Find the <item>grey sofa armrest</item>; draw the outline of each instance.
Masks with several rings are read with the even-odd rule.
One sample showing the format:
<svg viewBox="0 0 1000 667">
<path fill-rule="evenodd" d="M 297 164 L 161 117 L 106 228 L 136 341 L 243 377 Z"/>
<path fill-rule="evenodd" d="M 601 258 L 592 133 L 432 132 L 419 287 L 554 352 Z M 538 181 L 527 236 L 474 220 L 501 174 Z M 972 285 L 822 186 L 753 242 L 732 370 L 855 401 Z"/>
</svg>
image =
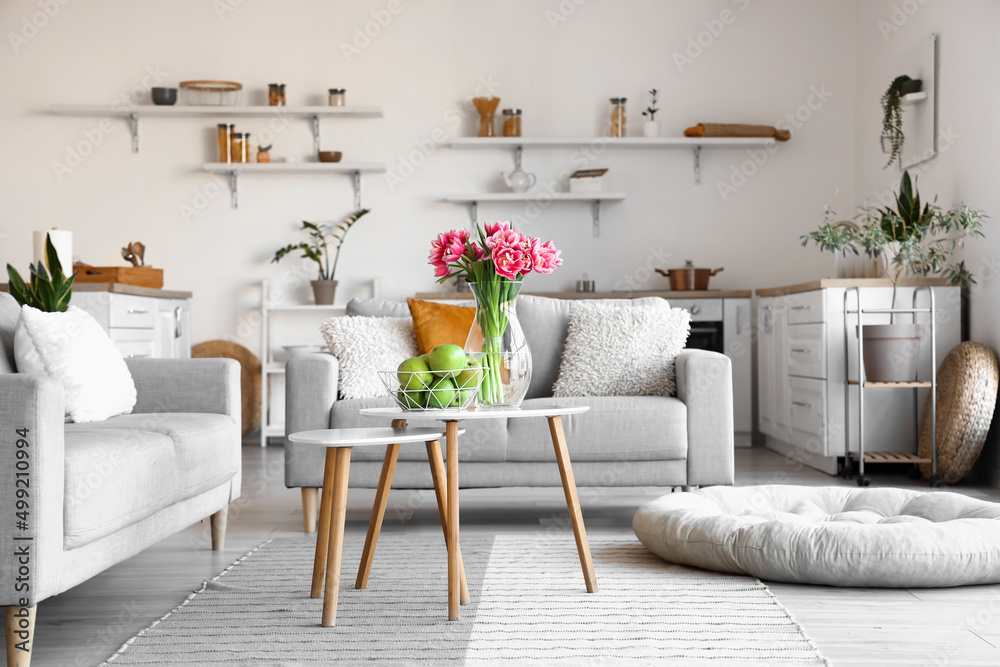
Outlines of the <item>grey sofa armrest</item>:
<svg viewBox="0 0 1000 667">
<path fill-rule="evenodd" d="M 286 487 L 302 486 L 302 479 L 315 477 L 312 467 L 315 463 L 316 452 L 314 447 L 301 451 L 286 439 L 290 434 L 302 431 L 330 428 L 330 417 L 333 406 L 337 400 L 339 388 L 339 360 L 329 353 L 313 353 L 296 357 L 290 360 L 286 365 L 285 452 Z"/>
<path fill-rule="evenodd" d="M 707 485 L 732 484 L 734 480 L 734 434 L 732 373 L 731 360 L 723 354 L 695 349 L 685 349 L 676 358 L 677 397 L 687 406 L 688 452 L 688 485 Z"/>
<path fill-rule="evenodd" d="M 59 591 L 56 573 L 43 567 L 44 562 L 58 560 L 63 538 L 64 470 L 64 429 L 65 405 L 62 385 L 53 378 L 3 372 L 0 376 L 0 456 L 4 462 L 0 476 L 0 605 L 31 606 Z"/>
<path fill-rule="evenodd" d="M 137 390 L 137 401 L 132 413 L 151 413 L 174 412 L 224 414 L 231 416 L 237 423 L 241 423 L 241 396 L 240 363 L 229 359 L 162 359 L 132 358 L 126 360 Z"/>
</svg>

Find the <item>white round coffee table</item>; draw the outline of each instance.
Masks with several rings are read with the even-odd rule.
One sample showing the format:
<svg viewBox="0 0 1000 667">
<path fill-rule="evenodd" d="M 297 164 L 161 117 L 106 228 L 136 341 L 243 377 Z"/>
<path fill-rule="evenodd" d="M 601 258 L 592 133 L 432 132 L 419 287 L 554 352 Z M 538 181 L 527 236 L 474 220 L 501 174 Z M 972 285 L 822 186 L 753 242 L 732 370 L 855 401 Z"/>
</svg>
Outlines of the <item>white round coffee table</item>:
<svg viewBox="0 0 1000 667">
<path fill-rule="evenodd" d="M 585 581 L 587 592 L 597 592 L 597 583 L 565 438 L 562 416 L 580 414 L 588 411 L 590 406 L 552 406 L 537 409 L 505 408 L 483 408 L 464 410 L 455 409 L 406 411 L 399 408 L 364 408 L 359 412 L 366 417 L 394 419 L 393 425 L 403 427 L 407 421 L 444 421 L 446 426 L 447 462 L 446 516 L 441 519 L 445 529 L 448 552 L 448 592 L 449 620 L 458 620 L 461 587 L 465 604 L 464 588 L 461 584 L 464 575 L 459 544 L 458 441 L 458 422 L 468 420 L 527 418 L 547 418 Z M 380 524 L 391 481 L 391 469 L 388 479 L 380 480 L 379 495 L 384 485 L 386 489 L 382 512 L 378 512 L 377 523 Z M 371 531 L 376 522 L 377 511 L 373 508 Z M 383 475 L 388 466 L 389 454 L 387 449 Z M 439 509 L 442 502 L 439 494 Z"/>
<path fill-rule="evenodd" d="M 440 428 L 351 428 L 347 429 L 325 429 L 292 433 L 288 441 L 301 445 L 326 448 L 323 488 L 311 589 L 311 598 L 323 597 L 322 626 L 335 626 L 342 555 L 351 449 L 357 447 L 387 445 L 386 454 L 356 583 L 358 590 L 366 587 L 400 445 L 404 443 L 425 442 L 437 497 L 438 507 L 447 544 L 448 531 L 445 521 L 447 502 L 440 439 L 446 433 Z M 469 600 L 464 570 L 459 552 L 458 565 L 460 572 L 462 603 L 467 604 Z"/>
</svg>

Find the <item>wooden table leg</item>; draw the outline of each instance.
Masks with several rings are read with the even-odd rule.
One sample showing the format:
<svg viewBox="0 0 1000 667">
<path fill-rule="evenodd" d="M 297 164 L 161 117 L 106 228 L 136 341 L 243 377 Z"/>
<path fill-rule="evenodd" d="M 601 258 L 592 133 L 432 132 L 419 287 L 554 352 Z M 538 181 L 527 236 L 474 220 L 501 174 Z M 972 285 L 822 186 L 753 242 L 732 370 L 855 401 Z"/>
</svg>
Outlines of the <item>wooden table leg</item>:
<svg viewBox="0 0 1000 667">
<path fill-rule="evenodd" d="M 447 466 L 447 515 L 446 538 L 448 557 L 448 600 L 449 620 L 454 621 L 459 619 L 460 598 L 459 553 L 459 504 L 458 481 L 458 452 L 457 448 L 458 426 L 457 421 L 447 421 L 446 426 Z"/>
<path fill-rule="evenodd" d="M 336 460 L 335 448 L 327 448 L 323 483 L 323 487 L 315 553 L 311 590 L 311 598 L 317 599 L 322 596 L 323 581 L 325 572 L 330 526 L 330 519 L 333 496 L 333 486 L 335 474 Z"/>
<path fill-rule="evenodd" d="M 439 441 L 431 441 L 426 443 L 427 454 L 430 466 L 441 523 L 447 545 L 447 491 L 446 486 L 447 482 L 443 459 Z M 458 564 L 460 572 L 460 582 L 461 586 L 460 597 L 460 603 L 464 605 L 469 604 L 470 600 L 468 590 L 467 581 L 461 552 L 459 548 L 458 557 Z"/>
<path fill-rule="evenodd" d="M 351 452 L 350 447 L 338 447 L 336 451 L 336 467 L 333 488 L 333 499 L 331 515 L 327 566 L 321 626 L 327 627 L 335 625 L 342 557 L 343 540 L 346 518 L 346 508 Z"/>
<path fill-rule="evenodd" d="M 588 593 L 594 593 L 598 589 L 587 537 L 579 502 L 574 478 L 566 444 L 564 431 L 561 416 L 548 417 L 549 426 L 569 512 Z"/>
<path fill-rule="evenodd" d="M 366 588 L 380 531 L 386 508 L 398 455 L 401 444 L 391 444 L 387 446 L 382 469 L 371 516 L 361 561 L 355 585 L 356 589 L 362 589 Z"/>
</svg>

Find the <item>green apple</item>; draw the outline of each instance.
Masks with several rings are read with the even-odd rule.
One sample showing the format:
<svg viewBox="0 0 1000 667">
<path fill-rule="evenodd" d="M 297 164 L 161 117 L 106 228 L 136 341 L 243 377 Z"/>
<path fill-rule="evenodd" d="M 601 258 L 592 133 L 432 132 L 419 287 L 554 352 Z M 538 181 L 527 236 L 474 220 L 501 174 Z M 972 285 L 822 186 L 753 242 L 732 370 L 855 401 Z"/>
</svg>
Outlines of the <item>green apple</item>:
<svg viewBox="0 0 1000 667">
<path fill-rule="evenodd" d="M 397 369 L 397 377 L 399 381 L 400 388 L 406 390 L 422 390 L 427 388 L 433 380 L 433 375 L 427 363 L 420 357 L 408 358 L 400 364 Z"/>
<path fill-rule="evenodd" d="M 424 362 L 429 364 L 430 358 L 430 353 L 429 352 L 423 354 L 418 357 L 423 360 L 424 360 Z"/>
<path fill-rule="evenodd" d="M 400 403 L 407 409 L 420 409 L 426 407 L 427 401 L 427 392 L 421 391 L 414 392 L 412 391 L 407 392 L 399 391 L 397 395 Z"/>
<path fill-rule="evenodd" d="M 427 407 L 432 408 L 445 408 L 451 405 L 457 393 L 454 382 L 449 377 L 440 377 L 435 380 L 428 392 Z"/>
<path fill-rule="evenodd" d="M 449 344 L 435 346 L 430 352 L 429 366 L 432 371 L 438 375 L 442 375 L 461 370 L 465 367 L 467 359 L 463 348 L 457 345 Z"/>
<path fill-rule="evenodd" d="M 452 403 L 452 407 L 460 407 L 467 406 L 471 399 L 474 389 L 470 388 L 471 389 L 460 389 L 455 392 L 455 397 Z"/>
<path fill-rule="evenodd" d="M 482 377 L 482 370 L 479 360 L 469 355 L 467 358 L 465 369 L 459 372 L 455 379 L 457 386 L 461 388 L 469 388 L 478 386 Z"/>
</svg>

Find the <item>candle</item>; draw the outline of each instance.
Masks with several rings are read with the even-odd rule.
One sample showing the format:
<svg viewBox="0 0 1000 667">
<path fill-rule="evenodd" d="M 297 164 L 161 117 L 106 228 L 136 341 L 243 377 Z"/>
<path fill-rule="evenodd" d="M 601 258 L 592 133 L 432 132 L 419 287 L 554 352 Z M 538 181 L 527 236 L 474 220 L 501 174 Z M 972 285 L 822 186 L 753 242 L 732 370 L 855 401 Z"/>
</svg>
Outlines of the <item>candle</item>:
<svg viewBox="0 0 1000 667">
<path fill-rule="evenodd" d="M 72 233 L 70 231 L 54 229 L 46 231 L 34 231 L 33 236 L 34 247 L 33 264 L 43 261 L 48 269 L 48 264 L 45 260 L 46 235 L 50 236 L 57 255 L 65 275 L 71 275 L 73 271 Z"/>
</svg>

